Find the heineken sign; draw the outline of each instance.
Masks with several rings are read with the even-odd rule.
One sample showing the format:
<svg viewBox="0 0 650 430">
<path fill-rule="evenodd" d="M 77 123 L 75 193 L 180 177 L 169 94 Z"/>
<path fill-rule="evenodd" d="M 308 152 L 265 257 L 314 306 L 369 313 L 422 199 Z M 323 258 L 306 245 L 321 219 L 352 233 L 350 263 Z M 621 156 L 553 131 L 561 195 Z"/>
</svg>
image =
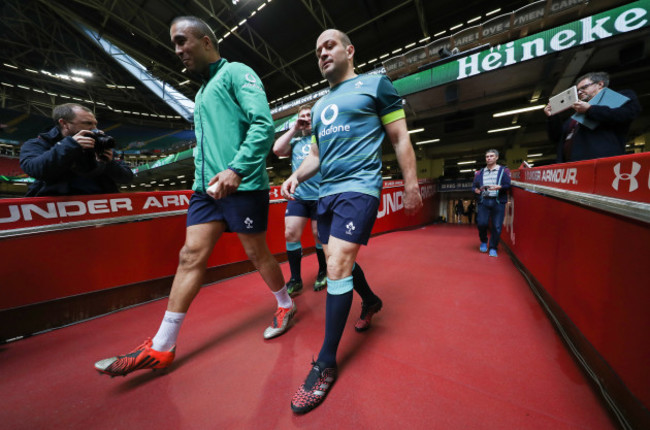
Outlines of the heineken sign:
<svg viewBox="0 0 650 430">
<path fill-rule="evenodd" d="M 433 87 L 458 80 L 474 76 L 501 68 L 614 36 L 634 31 L 649 26 L 650 18 L 650 0 L 641 0 L 620 7 L 514 41 L 508 42 L 433 68 L 396 80 L 394 84 L 400 95 L 404 96 Z"/>
</svg>

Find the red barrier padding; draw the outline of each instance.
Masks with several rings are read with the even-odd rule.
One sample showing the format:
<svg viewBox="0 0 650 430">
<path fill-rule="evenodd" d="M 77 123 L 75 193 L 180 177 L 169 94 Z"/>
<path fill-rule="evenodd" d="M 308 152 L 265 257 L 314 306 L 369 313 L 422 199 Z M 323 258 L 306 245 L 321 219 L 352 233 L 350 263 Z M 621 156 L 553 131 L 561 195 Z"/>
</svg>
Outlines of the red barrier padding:
<svg viewBox="0 0 650 430">
<path fill-rule="evenodd" d="M 522 169 L 512 172 L 512 179 L 525 183 L 541 185 L 565 190 L 581 192 L 639 202 L 650 203 L 650 153 L 642 153 L 578 162 L 567 163 L 528 169 Z"/>
<path fill-rule="evenodd" d="M 650 224 L 560 199 L 529 191 L 515 186 L 504 224 L 502 239 L 518 259 L 543 287 L 573 323 L 643 404 L 650 405 L 650 374 L 647 369 L 650 352 L 647 331 L 650 326 L 650 292 L 647 267 L 650 254 Z M 513 172 L 513 178 L 525 184 L 531 183 L 638 202 L 650 202 L 650 154 L 645 153 L 574 163 L 569 163 L 532 169 L 523 169 Z M 576 179 L 564 182 L 554 179 L 567 177 Z"/>
<path fill-rule="evenodd" d="M 8 199 L 0 200 L 0 252 L 3 259 L 1 274 L 3 289 L 0 299 L 0 310 L 171 276 L 175 273 L 178 262 L 178 252 L 184 243 L 186 212 L 191 191 L 159 192 L 50 198 Z M 392 184 L 395 188 L 384 188 L 373 234 L 424 224 L 432 221 L 437 213 L 434 204 L 435 183 L 421 180 L 421 192 L 426 206 L 418 215 L 408 217 L 404 214 L 402 198 L 403 188 L 399 182 Z M 267 241 L 273 254 L 285 253 L 284 225 L 285 200 L 279 199 L 279 187 L 273 187 L 270 192 L 272 202 L 270 206 Z M 235 234 L 225 234 L 218 243 L 208 262 L 208 268 L 248 260 Z M 315 245 L 309 228 L 302 235 L 304 248 Z M 88 226 L 80 227 L 76 223 L 88 221 Z M 59 230 L 38 232 L 54 226 Z M 135 220 L 124 220 L 133 216 Z"/>
</svg>

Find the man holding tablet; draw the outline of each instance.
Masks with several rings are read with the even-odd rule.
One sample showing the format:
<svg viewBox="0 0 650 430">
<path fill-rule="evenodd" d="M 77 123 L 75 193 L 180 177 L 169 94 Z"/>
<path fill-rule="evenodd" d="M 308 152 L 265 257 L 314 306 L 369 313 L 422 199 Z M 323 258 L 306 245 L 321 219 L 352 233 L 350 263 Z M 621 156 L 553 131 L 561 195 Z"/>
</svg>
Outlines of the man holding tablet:
<svg viewBox="0 0 650 430">
<path fill-rule="evenodd" d="M 564 122 L 556 115 L 557 109 L 550 102 L 543 111 L 548 117 L 548 130 L 549 138 L 558 143 L 557 156 L 557 162 L 569 162 L 621 155 L 625 153 L 626 136 L 631 123 L 640 113 L 641 107 L 635 93 L 629 89 L 616 92 L 608 88 L 609 82 L 609 74 L 602 72 L 590 72 L 578 78 L 576 86 L 578 99 L 571 106 L 575 114 Z"/>
</svg>

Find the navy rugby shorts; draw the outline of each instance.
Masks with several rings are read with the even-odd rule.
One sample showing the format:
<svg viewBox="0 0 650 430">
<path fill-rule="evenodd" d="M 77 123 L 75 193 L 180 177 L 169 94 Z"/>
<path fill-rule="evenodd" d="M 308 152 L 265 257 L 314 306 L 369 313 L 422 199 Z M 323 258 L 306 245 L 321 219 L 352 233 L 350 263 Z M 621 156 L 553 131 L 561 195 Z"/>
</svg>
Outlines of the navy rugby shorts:
<svg viewBox="0 0 650 430">
<path fill-rule="evenodd" d="M 259 233 L 267 230 L 269 207 L 269 190 L 264 190 L 236 192 L 221 199 L 215 199 L 207 194 L 196 192 L 191 197 L 187 214 L 186 227 L 190 226 L 215 221 L 225 222 L 227 232 L 244 233 Z"/>
<path fill-rule="evenodd" d="M 327 244 L 330 236 L 349 242 L 363 245 L 367 245 L 376 218 L 379 205 L 379 199 L 370 195 L 354 192 L 346 192 L 323 197 L 318 202 L 318 212 L 317 225 L 319 242 Z"/>
<path fill-rule="evenodd" d="M 288 200 L 287 207 L 285 212 L 285 216 L 295 216 L 315 220 L 317 217 L 318 200 L 301 200 L 297 199 L 295 200 Z"/>
</svg>

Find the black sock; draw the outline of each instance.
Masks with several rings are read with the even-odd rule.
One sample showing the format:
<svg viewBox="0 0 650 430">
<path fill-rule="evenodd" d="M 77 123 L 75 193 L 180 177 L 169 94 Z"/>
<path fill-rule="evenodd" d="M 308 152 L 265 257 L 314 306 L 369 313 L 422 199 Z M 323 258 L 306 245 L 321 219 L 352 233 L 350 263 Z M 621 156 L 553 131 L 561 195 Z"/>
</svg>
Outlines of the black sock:
<svg viewBox="0 0 650 430">
<path fill-rule="evenodd" d="M 301 281 L 301 267 L 302 249 L 300 248 L 295 250 L 287 251 L 287 254 L 290 267 L 291 274 L 291 278 L 297 281 Z"/>
<path fill-rule="evenodd" d="M 323 249 L 316 248 L 316 252 L 318 260 L 319 266 L 318 273 L 321 274 L 325 274 L 327 270 L 327 267 L 325 255 Z"/>
<path fill-rule="evenodd" d="M 364 274 L 359 264 L 355 262 L 355 265 L 352 271 L 354 290 L 361 296 L 363 302 L 367 304 L 373 304 L 377 302 L 378 298 L 373 292 L 370 288 L 367 282 Z"/>
<path fill-rule="evenodd" d="M 353 294 L 351 290 L 350 292 L 338 295 L 327 294 L 326 305 L 326 323 L 325 338 L 317 361 L 324 363 L 325 367 L 336 367 L 336 352 L 344 330 L 351 307 L 353 299 Z"/>
</svg>

